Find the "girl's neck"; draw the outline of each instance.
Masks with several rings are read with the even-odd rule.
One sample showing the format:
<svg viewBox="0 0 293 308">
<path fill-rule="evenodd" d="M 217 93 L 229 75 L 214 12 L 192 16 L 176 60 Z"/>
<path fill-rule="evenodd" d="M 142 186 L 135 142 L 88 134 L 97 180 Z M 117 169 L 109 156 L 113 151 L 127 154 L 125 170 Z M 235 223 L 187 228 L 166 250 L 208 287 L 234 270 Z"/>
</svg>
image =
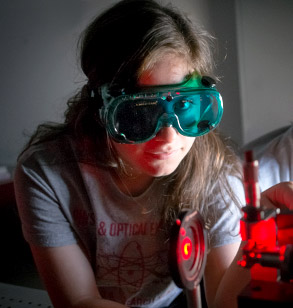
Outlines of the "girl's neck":
<svg viewBox="0 0 293 308">
<path fill-rule="evenodd" d="M 112 175 L 112 179 L 113 177 L 115 183 L 120 191 L 125 194 L 133 197 L 137 197 L 143 193 L 149 188 L 152 183 L 154 179 L 155 178 L 149 175 L 143 174 L 128 175 L 120 172 L 113 171 Z"/>
</svg>

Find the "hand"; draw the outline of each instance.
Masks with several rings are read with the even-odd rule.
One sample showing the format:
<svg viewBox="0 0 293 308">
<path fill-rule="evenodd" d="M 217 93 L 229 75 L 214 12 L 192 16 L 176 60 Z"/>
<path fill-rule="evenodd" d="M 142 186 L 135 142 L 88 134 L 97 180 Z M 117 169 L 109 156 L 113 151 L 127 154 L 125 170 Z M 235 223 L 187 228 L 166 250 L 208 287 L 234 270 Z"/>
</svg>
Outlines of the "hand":
<svg viewBox="0 0 293 308">
<path fill-rule="evenodd" d="M 265 207 L 270 207 L 268 208 L 277 207 L 281 209 L 286 209 L 293 210 L 293 181 L 289 182 L 282 182 L 278 184 L 273 186 L 265 191 L 261 195 L 261 204 Z M 278 227 L 278 233 L 277 231 L 278 241 L 279 245 L 285 245 L 289 243 L 292 243 L 293 239 L 293 225 L 291 215 L 286 215 L 286 214 L 278 217 L 277 223 Z"/>
<path fill-rule="evenodd" d="M 261 204 L 266 207 L 268 208 L 277 207 L 281 209 L 286 209 L 293 210 L 293 181 L 290 181 L 286 182 L 282 182 L 271 187 L 263 192 L 262 191 L 261 198 Z"/>
</svg>

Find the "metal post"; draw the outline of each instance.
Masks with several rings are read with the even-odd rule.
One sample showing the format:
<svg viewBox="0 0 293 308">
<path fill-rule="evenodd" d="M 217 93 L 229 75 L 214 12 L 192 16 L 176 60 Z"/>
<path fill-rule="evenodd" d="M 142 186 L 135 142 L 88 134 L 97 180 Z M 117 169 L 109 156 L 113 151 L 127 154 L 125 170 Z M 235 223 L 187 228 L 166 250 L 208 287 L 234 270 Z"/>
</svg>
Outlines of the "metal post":
<svg viewBox="0 0 293 308">
<path fill-rule="evenodd" d="M 191 290 L 186 289 L 186 296 L 187 298 L 188 308 L 200 308 L 202 307 L 201 298 L 200 285 L 197 286 L 197 287 Z"/>
</svg>

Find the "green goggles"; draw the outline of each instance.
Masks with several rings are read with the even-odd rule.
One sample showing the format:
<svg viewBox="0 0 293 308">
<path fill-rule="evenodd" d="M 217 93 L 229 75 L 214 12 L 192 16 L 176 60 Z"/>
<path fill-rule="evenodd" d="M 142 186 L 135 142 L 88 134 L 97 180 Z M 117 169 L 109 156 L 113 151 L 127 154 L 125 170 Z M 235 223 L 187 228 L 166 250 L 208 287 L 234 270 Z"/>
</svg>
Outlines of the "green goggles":
<svg viewBox="0 0 293 308">
<path fill-rule="evenodd" d="M 109 90 L 107 86 L 102 87 L 101 90 L 104 105 L 100 110 L 100 117 L 109 135 L 117 142 L 130 144 L 143 143 L 155 137 L 158 132 L 162 127 L 169 126 L 176 128 L 177 131 L 184 136 L 193 137 L 201 136 L 213 130 L 219 123 L 222 117 L 223 111 L 223 105 L 220 93 L 216 90 L 214 80 L 206 76 L 200 76 L 193 74 L 186 80 L 180 84 L 146 87 L 140 88 L 139 92 L 135 94 L 127 94 L 123 91 L 121 95 L 115 96 L 109 94 Z"/>
</svg>

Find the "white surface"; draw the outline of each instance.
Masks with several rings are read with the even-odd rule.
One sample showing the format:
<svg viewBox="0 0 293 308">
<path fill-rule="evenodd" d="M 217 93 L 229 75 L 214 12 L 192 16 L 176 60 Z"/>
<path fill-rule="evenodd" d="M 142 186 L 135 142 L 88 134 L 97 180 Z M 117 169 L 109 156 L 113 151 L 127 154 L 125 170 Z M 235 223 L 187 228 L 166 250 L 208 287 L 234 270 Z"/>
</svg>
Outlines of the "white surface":
<svg viewBox="0 0 293 308">
<path fill-rule="evenodd" d="M 11 174 L 10 173 L 7 167 L 3 166 L 0 166 L 0 184 L 8 182 L 12 180 Z"/>
<path fill-rule="evenodd" d="M 283 0 L 276 1 L 258 0 L 240 0 L 235 2 L 237 10 L 237 19 L 240 87 L 241 95 L 243 126 L 243 140 L 245 144 L 273 130 L 289 125 L 293 120 L 292 78 L 293 64 L 292 56 L 293 50 L 293 41 L 292 37 L 293 21 L 293 1 Z"/>
<path fill-rule="evenodd" d="M 33 308 L 37 307 L 46 308 L 53 308 L 53 307 L 46 291 L 42 290 L 13 285 L 2 283 L 0 283 L 0 307 L 7 308 Z"/>
</svg>

